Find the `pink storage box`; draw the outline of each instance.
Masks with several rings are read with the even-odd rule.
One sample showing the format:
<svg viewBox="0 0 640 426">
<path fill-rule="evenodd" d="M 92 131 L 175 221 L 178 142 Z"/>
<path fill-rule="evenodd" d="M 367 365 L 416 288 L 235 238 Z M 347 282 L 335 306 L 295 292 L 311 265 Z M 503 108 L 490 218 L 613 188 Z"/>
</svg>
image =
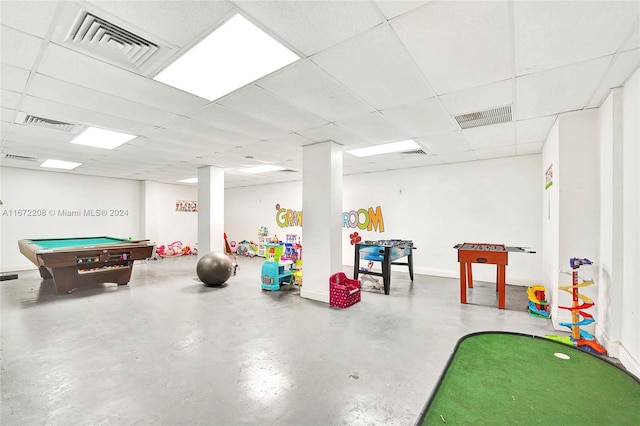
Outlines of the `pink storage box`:
<svg viewBox="0 0 640 426">
<path fill-rule="evenodd" d="M 334 306 L 342 308 L 346 308 L 360 301 L 361 299 L 361 285 L 360 281 L 347 278 L 345 274 L 341 272 L 334 274 L 330 276 L 330 306 Z"/>
</svg>

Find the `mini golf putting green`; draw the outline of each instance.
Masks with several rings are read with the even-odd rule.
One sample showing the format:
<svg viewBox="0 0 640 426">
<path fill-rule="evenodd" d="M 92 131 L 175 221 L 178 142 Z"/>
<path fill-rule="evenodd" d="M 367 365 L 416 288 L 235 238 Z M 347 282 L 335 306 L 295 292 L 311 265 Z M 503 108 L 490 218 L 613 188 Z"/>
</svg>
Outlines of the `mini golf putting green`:
<svg viewBox="0 0 640 426">
<path fill-rule="evenodd" d="M 424 408 L 416 425 L 452 425 L 471 424 L 494 425 L 508 424 L 617 425 L 640 425 L 640 380 L 603 358 L 565 344 L 539 337 L 514 333 L 485 332 L 471 334 L 460 339 L 436 387 Z"/>
</svg>

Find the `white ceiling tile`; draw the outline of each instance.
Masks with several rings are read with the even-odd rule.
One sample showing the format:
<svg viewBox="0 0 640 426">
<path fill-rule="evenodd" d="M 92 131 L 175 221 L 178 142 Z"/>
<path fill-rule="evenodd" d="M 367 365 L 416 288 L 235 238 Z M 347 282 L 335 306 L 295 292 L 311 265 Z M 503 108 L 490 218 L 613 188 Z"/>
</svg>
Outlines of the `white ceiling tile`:
<svg viewBox="0 0 640 426">
<path fill-rule="evenodd" d="M 516 78 L 516 102 L 517 108 L 516 119 L 521 120 L 551 115 L 563 112 L 583 109 L 586 105 L 612 59 L 611 55 L 598 59 L 528 75 Z"/>
<path fill-rule="evenodd" d="M 544 146 L 544 141 L 536 142 L 516 145 L 516 155 L 523 155 L 538 154 L 542 152 L 543 144 Z"/>
<path fill-rule="evenodd" d="M 373 3 L 357 1 L 297 1 L 293 2 L 285 1 L 280 2 L 276 1 L 271 2 L 242 0 L 234 3 L 251 17 L 258 21 L 268 30 L 289 45 L 306 55 L 311 55 L 321 50 L 336 44 L 353 36 L 382 22 L 382 17 Z"/>
<path fill-rule="evenodd" d="M 551 128 L 555 122 L 557 116 L 549 116 L 535 119 L 516 121 L 516 139 L 518 144 L 526 144 L 532 142 L 536 142 L 545 140 Z"/>
<path fill-rule="evenodd" d="M 47 0 L 41 1 L 30 1 L 18 0 L 16 1 L 2 0 L 2 13 L 0 13 L 0 23 L 41 38 L 45 37 L 51 25 L 52 19 L 60 2 Z M 2 37 L 5 38 L 4 27 L 2 30 Z"/>
<path fill-rule="evenodd" d="M 35 63 L 41 48 L 43 40 L 40 38 L 17 31 L 7 27 L 2 27 L 0 42 L 0 58 L 3 64 L 7 64 L 26 69 L 31 69 Z"/>
<path fill-rule="evenodd" d="M 419 69 L 388 25 L 382 25 L 315 55 L 312 60 L 376 109 L 380 109 L 434 96 L 433 92 L 427 83 Z"/>
<path fill-rule="evenodd" d="M 513 104 L 513 80 L 509 79 L 495 83 L 476 87 L 456 92 L 441 95 L 439 98 L 446 110 L 452 115 L 458 115 Z"/>
<path fill-rule="evenodd" d="M 347 90 L 327 73 L 312 62 L 304 61 L 299 61 L 280 71 L 262 79 L 258 84 L 262 88 L 329 121 L 335 121 L 352 117 L 375 110 Z"/>
<path fill-rule="evenodd" d="M 164 0 L 122 1 L 90 0 L 93 5 L 113 16 L 123 17 L 127 21 L 149 33 L 160 36 L 165 40 L 182 47 L 190 45 L 195 41 L 201 39 L 210 32 L 234 9 L 231 2 L 221 0 L 211 1 L 168 1 Z"/>
<path fill-rule="evenodd" d="M 620 87 L 624 84 L 626 79 L 640 66 L 640 49 L 635 49 L 622 52 L 616 55 L 612 64 L 606 73 L 603 80 L 598 87 L 588 103 L 587 107 L 592 108 L 599 107 L 602 103 L 612 88 Z"/>
<path fill-rule="evenodd" d="M 262 121 L 242 113 L 214 103 L 196 112 L 189 114 L 188 117 L 205 122 L 209 125 L 234 132 L 250 136 L 257 139 L 266 139 L 289 132 Z"/>
<path fill-rule="evenodd" d="M 45 99 L 49 99 L 55 102 L 71 105 L 75 107 L 124 118 L 134 117 L 140 122 L 158 126 L 176 119 L 178 115 L 148 106 L 132 102 L 124 99 L 48 77 L 37 73 L 32 80 L 27 93 L 32 96 Z"/>
<path fill-rule="evenodd" d="M 507 157 L 511 157 L 516 155 L 516 148 L 515 144 L 510 146 L 506 146 L 486 148 L 475 150 L 474 151 L 478 159 L 487 159 Z"/>
<path fill-rule="evenodd" d="M 137 135 L 141 135 L 153 130 L 157 127 L 130 119 L 106 115 L 101 113 L 80 108 L 70 105 L 37 98 L 30 96 L 26 96 L 23 101 L 21 111 L 41 117 L 74 124 L 82 124 Z"/>
<path fill-rule="evenodd" d="M 640 48 L 640 25 L 634 25 L 633 31 L 623 49 L 624 50 L 630 50 L 638 48 Z"/>
<path fill-rule="evenodd" d="M 503 123 L 472 128 L 461 130 L 471 146 L 474 150 L 479 150 L 487 148 L 491 148 L 508 146 L 516 144 L 515 125 L 512 121 L 511 122 Z"/>
<path fill-rule="evenodd" d="M 9 90 L 2 89 L 0 92 L 0 107 L 6 108 L 17 109 L 21 97 L 21 93 Z"/>
<path fill-rule="evenodd" d="M 436 156 L 444 163 L 453 163 L 473 161 L 479 160 L 474 151 L 468 151 L 466 152 L 455 152 L 439 154 Z"/>
<path fill-rule="evenodd" d="M 391 24 L 428 79 L 437 94 L 443 94 L 508 79 L 512 76 L 511 64 L 512 64 L 509 27 L 509 2 L 435 2 L 393 21 Z"/>
<path fill-rule="evenodd" d="M 431 98 L 392 108 L 383 110 L 382 114 L 412 137 L 418 137 L 443 133 L 459 129 L 458 124 L 443 107 L 437 98 Z"/>
<path fill-rule="evenodd" d="M 416 141 L 426 149 L 430 153 L 439 155 L 442 154 L 471 151 L 471 147 L 461 130 L 450 132 L 438 135 L 434 135 L 416 139 Z"/>
<path fill-rule="evenodd" d="M 8 90 L 20 93 L 24 91 L 30 74 L 28 70 L 2 63 L 0 63 L 0 80 L 2 83 L 2 88 Z"/>
<path fill-rule="evenodd" d="M 178 114 L 185 114 L 196 110 L 209 103 L 209 101 L 137 74 L 133 73 L 86 55 L 81 54 L 73 50 L 50 43 L 46 49 L 38 69 L 39 73 L 78 85 L 117 96 Z"/>
<path fill-rule="evenodd" d="M 257 138 L 247 136 L 242 134 L 221 129 L 207 124 L 200 121 L 184 117 L 164 126 L 165 128 L 175 130 L 190 135 L 194 135 L 211 141 L 220 144 L 227 145 L 242 146 L 251 143 L 256 142 Z"/>
<path fill-rule="evenodd" d="M 315 115 L 277 97 L 265 90 L 254 85 L 250 85 L 235 92 L 217 101 L 217 103 L 223 105 L 271 124 L 274 126 L 294 132 L 300 130 L 311 127 L 316 127 L 327 123 L 327 121 Z"/>
<path fill-rule="evenodd" d="M 405 168 L 408 167 L 417 167 L 430 166 L 435 165 L 442 164 L 442 160 L 434 155 L 406 155 L 402 157 L 405 164 Z"/>
<path fill-rule="evenodd" d="M 408 138 L 409 134 L 400 129 L 379 113 L 375 112 L 352 119 L 335 123 L 340 127 L 359 136 L 365 140 L 366 145 L 403 140 Z"/>
<path fill-rule="evenodd" d="M 396 17 L 423 5 L 428 3 L 433 0 L 422 0 L 418 1 L 414 0 L 376 0 L 376 4 L 380 9 L 383 13 L 386 19 L 390 20 Z"/>
<path fill-rule="evenodd" d="M 367 142 L 362 138 L 333 123 L 330 123 L 325 125 L 300 131 L 298 133 L 316 142 L 333 141 L 346 147 L 354 145 L 364 146 Z"/>
<path fill-rule="evenodd" d="M 633 24 L 638 18 L 639 3 L 635 1 L 610 2 L 606 1 L 581 1 L 545 2 L 513 1 L 514 14 L 516 65 L 516 75 L 519 76 L 596 58 L 614 53 L 621 47 Z"/>
</svg>

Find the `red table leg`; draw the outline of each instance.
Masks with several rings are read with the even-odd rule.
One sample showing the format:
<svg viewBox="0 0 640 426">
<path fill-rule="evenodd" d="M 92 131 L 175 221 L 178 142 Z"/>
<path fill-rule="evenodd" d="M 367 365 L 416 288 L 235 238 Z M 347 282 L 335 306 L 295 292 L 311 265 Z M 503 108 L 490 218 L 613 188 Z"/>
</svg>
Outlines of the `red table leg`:
<svg viewBox="0 0 640 426">
<path fill-rule="evenodd" d="M 467 271 L 467 284 L 468 288 L 473 288 L 472 266 L 472 263 L 466 263 Z"/>
<path fill-rule="evenodd" d="M 466 272 L 466 263 L 464 262 L 460 262 L 460 302 L 461 304 L 465 304 L 467 303 L 466 298 L 467 293 Z"/>
<path fill-rule="evenodd" d="M 498 282 L 498 305 L 499 309 L 505 309 L 506 287 L 506 265 L 498 265 L 498 273 L 499 277 Z"/>
</svg>

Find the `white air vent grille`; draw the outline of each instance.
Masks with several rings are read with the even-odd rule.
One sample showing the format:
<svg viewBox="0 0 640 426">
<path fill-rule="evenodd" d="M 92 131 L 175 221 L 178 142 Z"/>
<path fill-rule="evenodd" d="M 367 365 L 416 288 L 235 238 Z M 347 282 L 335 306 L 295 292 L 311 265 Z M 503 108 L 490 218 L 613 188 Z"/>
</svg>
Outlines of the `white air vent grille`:
<svg viewBox="0 0 640 426">
<path fill-rule="evenodd" d="M 475 112 L 459 115 L 454 117 L 462 129 L 464 129 L 482 126 L 500 123 L 512 121 L 511 105 L 507 105 L 487 110 Z"/>
<path fill-rule="evenodd" d="M 100 8 L 100 2 L 69 2 L 62 2 L 59 20 L 51 37 L 51 41 L 113 65 L 148 77 L 152 77 L 169 63 L 172 57 L 179 52 L 180 48 L 118 16 L 112 14 Z"/>
<path fill-rule="evenodd" d="M 19 122 L 22 124 L 32 126 L 45 128 L 67 132 L 72 132 L 76 125 L 74 124 L 63 122 L 58 121 L 26 114 L 25 113 L 24 119 Z"/>
<path fill-rule="evenodd" d="M 298 173 L 298 171 L 297 170 L 289 169 L 282 169 L 284 170 L 279 170 L 276 172 L 287 173 Z"/>
<path fill-rule="evenodd" d="M 92 46 L 99 49 L 109 50 L 113 53 L 120 54 L 125 57 L 137 68 L 141 67 L 158 49 L 157 45 L 127 30 L 87 12 L 88 13 L 81 14 L 74 24 L 70 34 L 70 39 L 75 43 L 84 44 Z"/>
<path fill-rule="evenodd" d="M 406 151 L 398 153 L 402 156 L 407 156 L 424 155 L 428 155 L 424 150 L 420 149 L 415 149 L 417 150 Z"/>
<path fill-rule="evenodd" d="M 9 154 L 4 154 L 3 156 L 5 159 L 14 160 L 24 161 L 33 162 L 38 162 L 38 159 L 33 157 Z"/>
</svg>

